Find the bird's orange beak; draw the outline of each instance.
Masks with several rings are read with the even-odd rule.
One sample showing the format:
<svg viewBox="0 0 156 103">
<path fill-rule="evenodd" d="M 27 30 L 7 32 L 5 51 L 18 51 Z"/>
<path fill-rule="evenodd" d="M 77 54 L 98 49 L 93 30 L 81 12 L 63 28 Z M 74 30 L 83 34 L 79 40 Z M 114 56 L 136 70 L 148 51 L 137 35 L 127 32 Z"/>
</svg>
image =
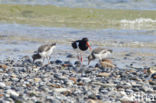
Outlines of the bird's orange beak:
<svg viewBox="0 0 156 103">
<path fill-rule="evenodd" d="M 86 43 L 90 50 L 92 50 L 92 49 L 89 44 L 88 42 Z"/>
</svg>

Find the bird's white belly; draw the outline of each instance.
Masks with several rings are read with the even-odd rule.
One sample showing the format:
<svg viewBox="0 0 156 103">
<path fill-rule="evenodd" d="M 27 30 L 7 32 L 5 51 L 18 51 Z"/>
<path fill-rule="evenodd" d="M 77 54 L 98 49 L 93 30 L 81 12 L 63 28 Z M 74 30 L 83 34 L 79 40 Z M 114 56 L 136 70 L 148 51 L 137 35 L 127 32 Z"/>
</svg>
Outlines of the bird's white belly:
<svg viewBox="0 0 156 103">
<path fill-rule="evenodd" d="M 53 54 L 53 49 L 56 47 L 54 46 L 52 47 L 51 48 L 51 49 L 47 51 L 43 51 L 42 53 L 39 54 L 43 57 L 47 57 L 51 56 L 52 52 Z"/>
<path fill-rule="evenodd" d="M 102 54 L 94 54 L 95 57 L 100 60 L 105 59 L 111 56 L 111 53 L 109 52 Z"/>
</svg>

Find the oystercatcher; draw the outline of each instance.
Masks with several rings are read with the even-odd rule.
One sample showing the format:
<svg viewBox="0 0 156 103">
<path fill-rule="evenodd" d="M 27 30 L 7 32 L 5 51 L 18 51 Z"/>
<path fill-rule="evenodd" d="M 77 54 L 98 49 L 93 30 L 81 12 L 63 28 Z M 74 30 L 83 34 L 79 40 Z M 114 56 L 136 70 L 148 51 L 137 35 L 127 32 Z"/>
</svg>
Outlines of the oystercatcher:
<svg viewBox="0 0 156 103">
<path fill-rule="evenodd" d="M 99 59 L 99 61 L 103 61 L 102 60 L 107 58 L 111 56 L 112 52 L 112 50 L 110 49 L 101 48 L 98 48 L 94 49 L 88 57 L 88 66 L 90 62 L 95 59 Z"/>
<path fill-rule="evenodd" d="M 33 57 L 33 62 L 34 64 L 35 60 L 40 59 L 42 58 L 43 60 L 43 64 L 46 57 L 48 61 L 49 64 L 51 54 L 53 53 L 53 49 L 56 47 L 56 43 L 52 43 L 50 44 L 42 45 L 40 46 L 35 54 L 33 54 L 32 59 Z"/>
<path fill-rule="evenodd" d="M 88 47 L 91 51 L 91 48 L 88 42 L 89 41 L 88 38 L 82 38 L 82 40 L 77 40 L 72 42 L 72 45 L 73 49 L 77 51 L 78 53 L 78 59 L 82 60 L 81 61 L 82 64 L 83 59 L 81 53 L 83 51 L 89 50 L 88 49 Z M 81 59 L 80 57 L 81 55 Z"/>
</svg>

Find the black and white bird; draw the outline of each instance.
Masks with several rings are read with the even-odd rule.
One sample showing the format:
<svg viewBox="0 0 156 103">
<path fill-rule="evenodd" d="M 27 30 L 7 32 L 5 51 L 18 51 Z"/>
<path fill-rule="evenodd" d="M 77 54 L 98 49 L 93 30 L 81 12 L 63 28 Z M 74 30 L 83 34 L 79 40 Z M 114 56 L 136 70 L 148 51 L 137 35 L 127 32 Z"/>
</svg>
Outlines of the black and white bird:
<svg viewBox="0 0 156 103">
<path fill-rule="evenodd" d="M 88 38 L 82 38 L 81 40 L 77 40 L 72 42 L 72 45 L 73 49 L 77 51 L 78 53 L 78 59 L 80 59 L 82 63 L 83 60 L 81 52 L 83 52 L 87 50 L 88 50 L 88 47 L 91 51 L 92 50 L 90 46 L 88 40 L 89 42 Z"/>
<path fill-rule="evenodd" d="M 43 59 L 43 64 L 44 62 L 44 60 L 47 59 L 48 60 L 48 64 L 49 63 L 51 56 L 53 52 L 53 50 L 56 46 L 56 43 L 50 43 L 52 44 L 41 45 L 38 49 L 35 54 L 32 55 L 33 61 L 34 64 L 35 60 L 39 59 Z"/>
<path fill-rule="evenodd" d="M 88 66 L 92 60 L 99 59 L 99 61 L 103 61 L 101 60 L 106 59 L 110 57 L 112 53 L 112 50 L 110 49 L 101 48 L 98 48 L 94 49 L 88 57 Z"/>
</svg>

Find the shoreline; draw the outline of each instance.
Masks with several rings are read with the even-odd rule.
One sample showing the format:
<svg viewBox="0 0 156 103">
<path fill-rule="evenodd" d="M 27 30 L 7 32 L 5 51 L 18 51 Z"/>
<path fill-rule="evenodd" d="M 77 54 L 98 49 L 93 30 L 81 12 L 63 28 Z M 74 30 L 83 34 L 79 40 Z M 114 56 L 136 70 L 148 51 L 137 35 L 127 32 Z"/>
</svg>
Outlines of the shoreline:
<svg viewBox="0 0 156 103">
<path fill-rule="evenodd" d="M 123 28 L 127 29 L 131 28 L 132 29 L 153 29 L 153 31 L 156 26 L 156 22 L 151 22 L 151 20 L 155 21 L 156 16 L 156 12 L 151 10 L 123 10 L 103 9 L 83 8 L 74 8 L 62 7 L 58 7 L 51 5 L 44 5 L 46 6 L 36 5 L 32 6 L 30 5 L 26 5 L 0 4 L 0 10 L 1 8 L 0 17 L 0 22 L 5 23 L 11 23 L 28 24 L 34 26 L 41 26 L 60 27 L 70 27 L 79 28 L 92 29 L 111 28 L 115 28 L 119 29 Z M 144 22 L 138 24 L 138 19 L 140 19 L 139 23 L 143 17 L 144 20 L 145 18 Z M 135 22 L 133 21 L 137 20 L 135 24 L 130 24 L 127 22 Z M 132 28 L 130 27 L 135 26 Z M 149 20 L 148 22 L 146 21 Z M 127 21 L 126 23 L 124 22 Z"/>
</svg>

